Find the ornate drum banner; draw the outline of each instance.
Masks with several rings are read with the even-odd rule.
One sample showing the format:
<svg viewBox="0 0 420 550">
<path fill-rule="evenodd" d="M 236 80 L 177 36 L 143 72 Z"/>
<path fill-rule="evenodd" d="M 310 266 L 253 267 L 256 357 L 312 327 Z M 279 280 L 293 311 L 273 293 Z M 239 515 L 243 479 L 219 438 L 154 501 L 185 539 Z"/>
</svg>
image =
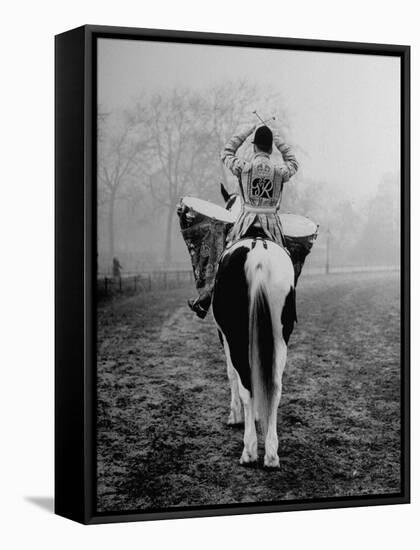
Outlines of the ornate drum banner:
<svg viewBox="0 0 420 550">
<path fill-rule="evenodd" d="M 227 234 L 234 224 L 235 218 L 227 209 L 195 197 L 183 197 L 177 208 L 182 235 L 190 255 L 197 290 L 202 300 L 202 319 L 210 305 L 214 281 L 217 272 L 218 264 L 225 246 Z"/>
<path fill-rule="evenodd" d="M 82 523 L 96 523 L 408 503 L 409 495 L 409 46 L 401 46 L 87 26 L 56 36 L 56 323 L 55 512 Z"/>
</svg>

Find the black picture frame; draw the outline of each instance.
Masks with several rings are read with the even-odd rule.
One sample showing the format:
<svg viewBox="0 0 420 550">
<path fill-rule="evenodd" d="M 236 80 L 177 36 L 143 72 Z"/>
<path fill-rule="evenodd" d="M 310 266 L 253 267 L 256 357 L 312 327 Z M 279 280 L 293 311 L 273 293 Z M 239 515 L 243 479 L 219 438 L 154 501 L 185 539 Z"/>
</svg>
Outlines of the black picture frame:
<svg viewBox="0 0 420 550">
<path fill-rule="evenodd" d="M 55 513 L 65 517 L 86 524 L 272 512 L 406 503 L 410 501 L 410 213 L 410 46 L 220 34 L 86 25 L 55 36 L 55 130 L 56 138 L 55 161 L 55 256 L 55 335 Z M 363 54 L 400 57 L 401 63 L 401 356 L 401 491 L 397 494 L 252 504 L 181 508 L 148 512 L 97 513 L 95 509 L 95 379 L 96 209 L 96 48 L 97 38 L 124 38 L 125 39 L 301 50 L 308 51 Z"/>
</svg>

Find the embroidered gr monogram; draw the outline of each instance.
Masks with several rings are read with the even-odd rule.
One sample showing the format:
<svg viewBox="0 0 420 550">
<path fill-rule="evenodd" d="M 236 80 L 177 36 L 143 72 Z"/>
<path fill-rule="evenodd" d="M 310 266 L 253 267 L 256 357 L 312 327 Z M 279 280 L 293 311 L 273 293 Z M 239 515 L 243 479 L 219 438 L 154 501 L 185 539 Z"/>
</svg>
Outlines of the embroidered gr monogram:
<svg viewBox="0 0 420 550">
<path fill-rule="evenodd" d="M 253 162 L 249 176 L 249 182 L 248 195 L 250 200 L 255 201 L 257 200 L 259 205 L 261 199 L 272 201 L 274 197 L 275 190 L 274 189 L 274 168 L 273 164 L 269 158 L 258 158 Z"/>
<path fill-rule="evenodd" d="M 273 181 L 269 179 L 265 178 L 257 178 L 252 181 L 251 185 L 251 189 L 250 198 L 267 198 L 269 199 L 273 197 Z"/>
</svg>

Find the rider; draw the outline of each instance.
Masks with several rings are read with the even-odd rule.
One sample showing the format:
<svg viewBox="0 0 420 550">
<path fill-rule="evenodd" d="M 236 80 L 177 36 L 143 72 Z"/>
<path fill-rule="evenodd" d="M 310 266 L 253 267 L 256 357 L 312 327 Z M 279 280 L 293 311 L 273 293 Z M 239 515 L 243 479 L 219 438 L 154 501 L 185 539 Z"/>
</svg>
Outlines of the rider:
<svg viewBox="0 0 420 550">
<path fill-rule="evenodd" d="M 227 238 L 228 242 L 233 242 L 246 235 L 252 228 L 257 229 L 259 233 L 284 246 L 284 239 L 278 211 L 281 201 L 283 186 L 296 172 L 298 168 L 298 163 L 289 146 L 285 144 L 278 133 L 273 134 L 269 127 L 263 125 L 257 128 L 253 139 L 254 155 L 251 160 L 247 161 L 236 156 L 236 151 L 256 128 L 254 124 L 242 132 L 235 135 L 229 140 L 222 152 L 221 158 L 224 163 L 239 180 L 239 187 L 243 205 L 241 213 Z M 271 157 L 273 149 L 273 143 L 282 155 L 283 164 L 276 163 Z"/>
<path fill-rule="evenodd" d="M 289 146 L 284 143 L 277 132 L 273 135 L 271 130 L 265 125 L 258 127 L 253 138 L 254 156 L 249 162 L 236 156 L 236 152 L 246 139 L 255 131 L 255 124 L 234 135 L 226 144 L 221 154 L 221 158 L 224 163 L 238 179 L 242 203 L 242 211 L 234 225 L 227 236 L 227 244 L 232 243 L 246 235 L 263 236 L 283 246 L 285 245 L 280 219 L 277 213 L 280 204 L 284 182 L 288 181 L 297 171 L 298 163 Z M 201 292 L 197 300 L 189 300 L 189 306 L 202 319 L 206 314 L 211 302 L 211 292 Z M 272 159 L 273 141 L 283 158 L 283 164 L 276 163 Z"/>
</svg>

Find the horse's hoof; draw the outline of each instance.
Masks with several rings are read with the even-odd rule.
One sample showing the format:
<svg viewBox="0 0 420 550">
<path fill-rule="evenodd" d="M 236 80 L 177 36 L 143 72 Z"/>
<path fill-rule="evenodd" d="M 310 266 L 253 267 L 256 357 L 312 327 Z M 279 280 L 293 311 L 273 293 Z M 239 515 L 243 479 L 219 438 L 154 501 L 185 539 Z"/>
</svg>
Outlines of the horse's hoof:
<svg viewBox="0 0 420 550">
<path fill-rule="evenodd" d="M 258 456 L 255 452 L 255 456 L 254 454 L 250 454 L 249 452 L 244 450 L 239 461 L 241 465 L 246 466 L 251 465 L 256 463 L 258 459 Z"/>
<path fill-rule="evenodd" d="M 235 413 L 232 411 L 231 411 L 227 421 L 228 426 L 229 425 L 242 425 L 243 423 L 243 419 L 241 414 Z"/>
<path fill-rule="evenodd" d="M 267 456 L 267 454 L 264 458 L 264 466 L 265 468 L 276 469 L 280 467 L 279 458 L 277 455 L 273 456 Z"/>
</svg>

